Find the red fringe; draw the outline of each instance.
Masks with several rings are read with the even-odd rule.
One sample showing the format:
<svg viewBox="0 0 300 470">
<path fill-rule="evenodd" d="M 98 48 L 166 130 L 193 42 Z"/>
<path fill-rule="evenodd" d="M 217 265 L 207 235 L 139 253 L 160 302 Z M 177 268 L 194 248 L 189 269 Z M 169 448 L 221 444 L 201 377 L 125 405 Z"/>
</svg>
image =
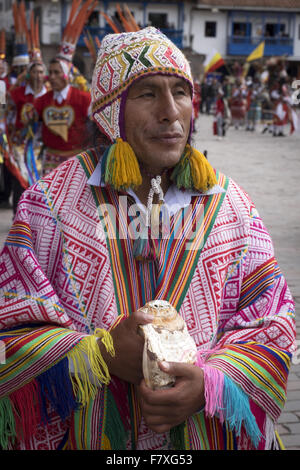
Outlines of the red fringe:
<svg viewBox="0 0 300 470">
<path fill-rule="evenodd" d="M 250 408 L 255 417 L 257 424 L 262 435 L 262 437 L 260 440 L 257 450 L 264 450 L 265 448 L 265 438 L 264 433 L 265 429 L 266 415 L 265 411 L 260 407 L 252 400 L 249 400 L 250 404 Z"/>
<path fill-rule="evenodd" d="M 16 430 L 18 439 L 23 439 L 27 443 L 32 435 L 33 436 L 41 419 L 38 395 L 38 385 L 35 379 L 34 379 L 20 389 L 17 390 L 10 395 L 11 402 L 12 402 L 16 426 Z"/>
</svg>

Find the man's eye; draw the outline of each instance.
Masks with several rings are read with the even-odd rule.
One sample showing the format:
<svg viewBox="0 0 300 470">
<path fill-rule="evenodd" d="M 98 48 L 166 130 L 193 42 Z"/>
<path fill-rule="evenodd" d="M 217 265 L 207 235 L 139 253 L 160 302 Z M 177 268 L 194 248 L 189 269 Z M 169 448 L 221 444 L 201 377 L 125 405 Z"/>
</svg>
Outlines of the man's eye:
<svg viewBox="0 0 300 470">
<path fill-rule="evenodd" d="M 147 92 L 141 93 L 140 97 L 146 97 L 144 98 L 154 97 L 154 93 L 149 91 L 150 92 Z"/>
<path fill-rule="evenodd" d="M 175 90 L 175 95 L 180 95 L 184 96 L 186 95 L 186 91 L 183 89 L 179 89 Z"/>
</svg>

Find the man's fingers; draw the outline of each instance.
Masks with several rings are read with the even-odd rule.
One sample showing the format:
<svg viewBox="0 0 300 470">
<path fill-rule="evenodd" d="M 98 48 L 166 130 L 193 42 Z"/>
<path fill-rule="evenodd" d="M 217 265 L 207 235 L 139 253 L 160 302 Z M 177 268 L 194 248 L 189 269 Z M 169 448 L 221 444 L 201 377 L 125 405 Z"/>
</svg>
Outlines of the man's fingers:
<svg viewBox="0 0 300 470">
<path fill-rule="evenodd" d="M 161 370 L 170 375 L 177 377 L 182 377 L 191 378 L 194 374 L 195 370 L 194 369 L 195 366 L 191 364 L 182 363 L 176 362 L 169 362 L 163 361 L 158 363 Z"/>
<path fill-rule="evenodd" d="M 141 380 L 143 381 L 140 383 L 138 392 L 142 398 L 144 403 L 149 407 L 171 407 L 175 405 L 177 401 L 177 394 L 173 388 L 153 390 L 146 385 L 145 380 Z"/>
<path fill-rule="evenodd" d="M 140 325 L 144 325 L 153 321 L 154 317 L 154 316 L 150 314 L 145 312 L 142 309 L 135 312 L 134 311 L 130 317 L 132 322 L 134 322 L 137 326 Z"/>
</svg>

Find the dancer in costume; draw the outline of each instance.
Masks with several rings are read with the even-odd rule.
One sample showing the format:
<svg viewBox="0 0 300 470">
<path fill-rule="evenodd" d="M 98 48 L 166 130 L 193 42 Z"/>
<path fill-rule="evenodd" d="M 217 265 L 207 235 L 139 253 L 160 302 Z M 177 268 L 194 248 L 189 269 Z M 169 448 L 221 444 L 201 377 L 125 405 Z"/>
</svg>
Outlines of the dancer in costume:
<svg viewBox="0 0 300 470">
<path fill-rule="evenodd" d="M 5 30 L 0 31 L 0 208 L 10 208 L 10 197 L 12 189 L 12 177 L 5 163 L 5 159 L 7 159 L 8 148 L 7 135 L 6 108 L 7 108 L 7 93 L 10 87 L 10 84 L 8 74 L 8 65 L 6 61 L 6 43 Z"/>
<path fill-rule="evenodd" d="M 72 156 L 76 155 L 82 147 L 86 134 L 86 125 L 88 118 L 88 112 L 91 99 L 89 91 L 85 91 L 79 86 L 73 86 L 74 77 L 72 72 L 73 68 L 72 61 L 78 39 L 85 23 L 94 7 L 95 2 L 90 0 L 84 2 L 78 11 L 79 6 L 82 2 L 73 0 L 68 22 L 64 31 L 62 41 L 58 55 L 50 62 L 49 69 L 49 80 L 52 90 L 35 102 L 35 107 L 38 115 L 38 119 L 42 122 L 42 138 L 44 147 L 43 154 L 43 175 L 47 174 L 61 163 Z"/>
<path fill-rule="evenodd" d="M 92 114 L 100 132 L 111 142 L 106 149 L 95 148 L 69 159 L 24 193 L 1 255 L 1 289 L 0 340 L 4 343 L 6 359 L 0 367 L 1 447 L 12 449 L 277 449 L 276 423 L 286 400 L 286 384 L 295 341 L 294 303 L 284 277 L 276 261 L 270 236 L 248 195 L 230 178 L 213 169 L 205 157 L 191 145 L 193 80 L 188 62 L 182 52 L 156 28 L 149 27 L 136 32 L 107 35 L 101 43 L 92 83 Z M 143 338 L 137 333 L 138 325 L 153 321 L 141 309 L 151 299 L 168 300 L 185 320 L 197 346 L 197 359 L 194 365 L 170 362 L 159 367 L 177 377 L 174 388 L 151 391 L 143 381 L 142 366 Z M 159 228 L 153 237 L 152 228 Z"/>
<path fill-rule="evenodd" d="M 82 146 L 86 135 L 86 125 L 88 118 L 88 112 L 91 99 L 90 93 L 82 91 L 70 85 L 68 77 L 62 68 L 61 61 L 54 59 L 49 66 L 49 80 L 52 89 L 47 93 L 35 102 L 35 108 L 42 123 L 42 139 L 44 147 L 43 156 L 43 175 L 48 173 L 71 156 L 74 156 Z"/>
<path fill-rule="evenodd" d="M 233 86 L 231 97 L 229 102 L 232 118 L 232 122 L 236 129 L 238 129 L 245 124 L 246 108 L 246 90 L 242 82 L 242 78 L 237 78 L 236 81 L 234 88 Z"/>
<path fill-rule="evenodd" d="M 226 136 L 226 130 L 228 111 L 228 105 L 224 96 L 224 92 L 220 87 L 217 93 L 217 96 L 215 108 L 215 115 L 213 123 L 213 134 L 217 136 L 218 140 L 222 140 L 222 138 Z"/>
<path fill-rule="evenodd" d="M 247 102 L 246 125 L 246 131 L 255 131 L 258 123 L 260 123 L 262 116 L 262 107 L 261 102 L 262 104 L 261 87 L 257 82 L 253 82 L 250 77 L 247 81 Z"/>
<path fill-rule="evenodd" d="M 285 131 L 285 127 L 290 121 L 290 109 L 288 103 L 286 99 L 284 99 L 283 95 L 275 90 L 272 92 L 271 96 L 273 100 L 274 107 L 273 120 L 273 137 L 282 137 L 286 136 Z"/>
<path fill-rule="evenodd" d="M 26 75 L 21 74 L 15 84 L 11 87 L 9 92 L 8 113 L 8 134 L 10 151 L 7 166 L 13 177 L 13 210 L 16 211 L 17 204 L 23 190 L 38 180 L 41 175 L 41 165 L 38 159 L 41 148 L 40 136 L 38 126 L 33 122 L 34 114 L 34 101 L 48 92 L 45 83 L 46 69 L 41 56 L 39 37 L 38 20 L 35 20 L 33 11 L 31 12 L 30 25 L 29 29 L 26 23 L 24 1 L 20 5 L 20 12 L 17 11 L 17 4 L 14 2 L 14 19 L 19 39 L 18 46 L 22 46 L 24 54 L 22 59 L 24 64 L 28 61 L 26 68 Z M 25 38 L 27 43 L 19 42 Z M 18 82 L 24 83 L 18 87 Z M 20 65 L 20 58 L 17 63 Z M 24 52 L 27 51 L 27 57 Z"/>
</svg>

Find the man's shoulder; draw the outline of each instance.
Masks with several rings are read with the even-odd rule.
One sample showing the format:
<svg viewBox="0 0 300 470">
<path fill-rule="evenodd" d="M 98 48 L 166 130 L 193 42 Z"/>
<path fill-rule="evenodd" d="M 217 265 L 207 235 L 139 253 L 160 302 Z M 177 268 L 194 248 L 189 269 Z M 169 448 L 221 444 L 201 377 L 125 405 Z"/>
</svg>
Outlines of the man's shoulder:
<svg viewBox="0 0 300 470">
<path fill-rule="evenodd" d="M 80 89 L 71 85 L 70 88 L 72 96 L 74 96 L 86 98 L 90 98 L 91 95 L 89 91 L 80 90 Z"/>
<path fill-rule="evenodd" d="M 46 103 L 50 100 L 52 99 L 53 95 L 53 90 L 50 90 L 48 91 L 39 97 L 35 99 L 35 103 Z"/>
<path fill-rule="evenodd" d="M 248 212 L 254 205 L 251 198 L 246 190 L 238 183 L 231 177 L 222 175 L 224 176 L 223 177 L 227 179 L 227 186 L 226 193 L 227 199 L 231 199 L 231 206 L 233 203 L 236 208 L 240 208 L 243 207 Z"/>
<path fill-rule="evenodd" d="M 11 88 L 9 91 L 10 94 L 13 99 L 18 98 L 25 95 L 25 86 L 23 85 L 20 86 Z"/>
<path fill-rule="evenodd" d="M 71 93 L 69 95 L 69 99 L 72 104 L 73 105 L 77 104 L 76 105 L 83 108 L 87 110 L 91 100 L 91 96 L 90 92 L 84 91 L 72 86 L 69 88 L 71 89 Z"/>
</svg>

